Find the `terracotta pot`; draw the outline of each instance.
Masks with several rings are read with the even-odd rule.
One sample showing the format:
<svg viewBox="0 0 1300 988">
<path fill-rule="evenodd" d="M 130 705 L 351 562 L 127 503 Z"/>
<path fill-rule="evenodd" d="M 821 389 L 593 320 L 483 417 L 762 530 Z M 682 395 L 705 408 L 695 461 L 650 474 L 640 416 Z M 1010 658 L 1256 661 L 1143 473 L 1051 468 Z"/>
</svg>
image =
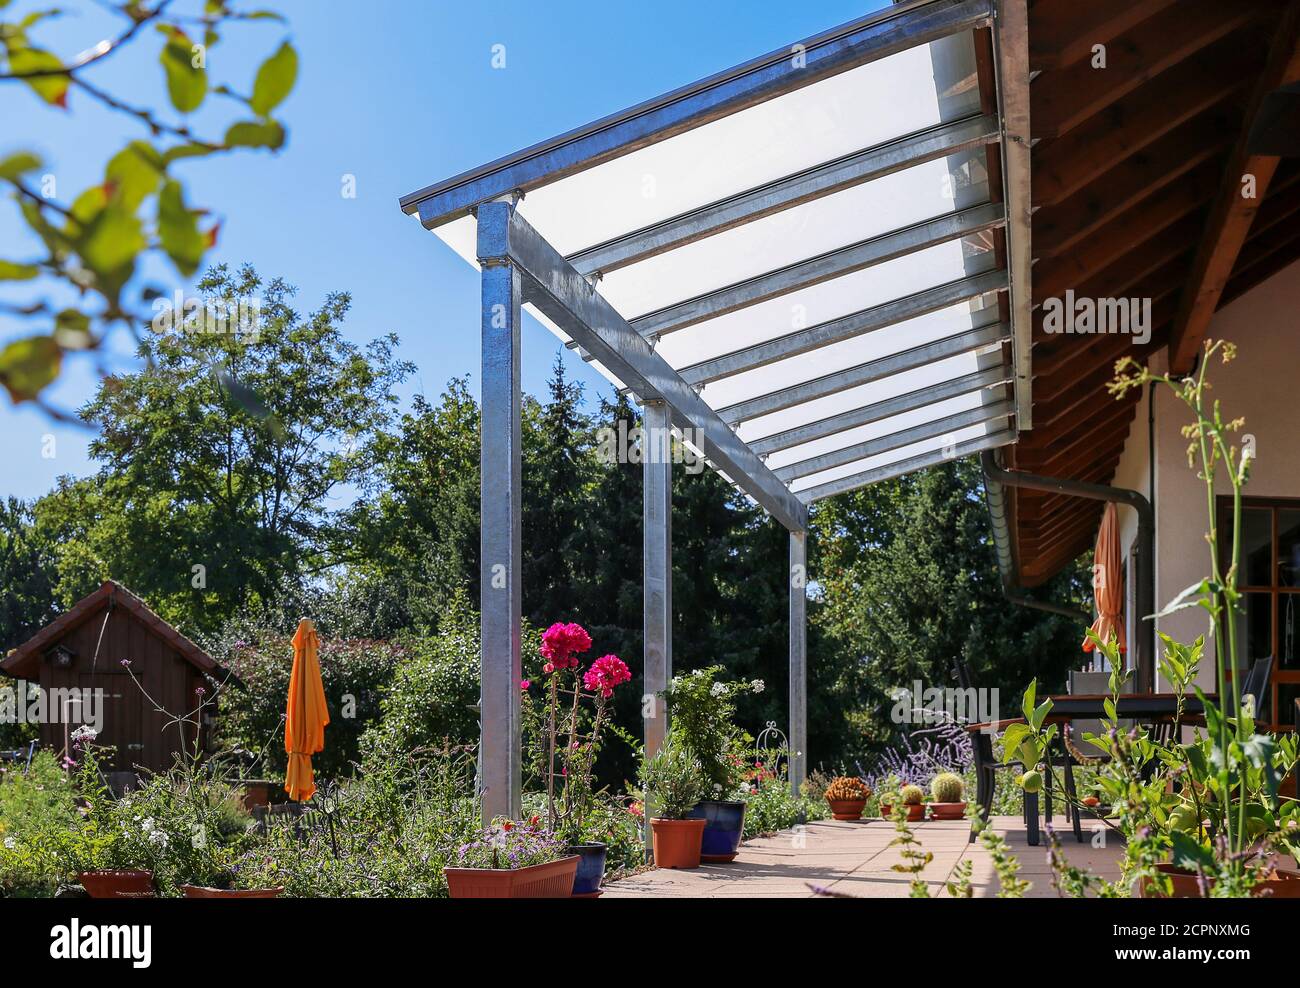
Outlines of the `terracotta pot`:
<svg viewBox="0 0 1300 988">
<path fill-rule="evenodd" d="M 448 882 L 450 897 L 456 899 L 479 898 L 567 898 L 572 895 L 579 857 L 575 854 L 542 864 L 514 869 L 446 868 L 444 872 Z"/>
<path fill-rule="evenodd" d="M 1300 898 L 1300 872 L 1276 868 L 1272 877 L 1256 885 L 1253 892 L 1256 897 L 1283 898 Z M 1168 863 L 1156 865 L 1157 870 L 1170 877 L 1172 884 L 1172 898 L 1201 898 L 1200 887 L 1195 873 Z M 1144 881 L 1140 889 L 1140 898 L 1164 897 L 1150 881 Z"/>
<path fill-rule="evenodd" d="M 224 898 L 259 899 L 280 897 L 283 887 L 256 889 L 234 889 L 226 890 L 185 884 L 181 886 L 185 898 Z"/>
<path fill-rule="evenodd" d="M 925 815 L 926 803 L 908 805 L 907 821 L 912 822 L 922 821 Z M 880 809 L 882 818 L 888 820 L 892 811 L 892 806 L 887 804 L 881 804 Z"/>
<path fill-rule="evenodd" d="M 701 819 L 673 820 L 655 818 L 651 819 L 653 855 L 656 868 L 666 868 L 694 869 L 700 865 L 702 840 L 705 821 Z"/>
<path fill-rule="evenodd" d="M 931 818 L 937 820 L 959 820 L 965 818 L 967 802 L 934 802 L 929 804 L 931 812 Z"/>
<path fill-rule="evenodd" d="M 273 783 L 266 780 L 236 780 L 235 784 L 240 786 L 243 792 L 242 801 L 246 810 L 251 813 L 254 809 L 269 805 L 271 792 Z"/>
<path fill-rule="evenodd" d="M 851 821 L 860 819 L 866 804 L 867 800 L 863 799 L 837 800 L 827 800 L 832 812 L 833 819 L 841 821 Z"/>
<path fill-rule="evenodd" d="M 93 898 L 151 898 L 156 896 L 152 872 L 147 870 L 113 870 L 109 869 L 78 873 L 78 878 L 88 894 Z"/>
</svg>

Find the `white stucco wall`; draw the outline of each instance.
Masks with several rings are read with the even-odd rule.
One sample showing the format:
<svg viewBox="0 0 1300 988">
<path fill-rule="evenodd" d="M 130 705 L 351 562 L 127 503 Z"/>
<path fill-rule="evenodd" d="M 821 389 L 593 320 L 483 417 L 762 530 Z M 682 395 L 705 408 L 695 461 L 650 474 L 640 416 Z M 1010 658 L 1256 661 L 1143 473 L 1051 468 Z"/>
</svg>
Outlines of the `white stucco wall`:
<svg viewBox="0 0 1300 988">
<path fill-rule="evenodd" d="M 1237 359 L 1225 366 L 1218 362 L 1209 370 L 1215 396 L 1222 402 L 1225 418 L 1245 417 L 1240 435 L 1253 434 L 1258 452 L 1246 494 L 1265 497 L 1300 497 L 1300 266 L 1297 262 L 1215 314 L 1208 332 L 1213 339 L 1225 338 L 1239 345 Z M 1189 411 L 1165 388 L 1157 388 L 1155 404 L 1156 601 L 1158 610 L 1189 585 L 1209 574 L 1208 522 L 1204 484 L 1186 464 L 1187 439 L 1179 431 L 1191 421 Z M 1135 417 L 1113 484 L 1141 491 L 1150 498 L 1147 405 L 1144 395 Z M 1200 609 L 1189 609 L 1159 620 L 1157 629 L 1183 642 L 1208 632 L 1208 620 Z M 1125 554 L 1136 535 L 1136 513 L 1120 508 L 1122 547 Z M 1212 664 L 1208 661 L 1202 665 L 1202 683 L 1210 684 Z M 1216 493 L 1230 494 L 1230 484 L 1220 475 Z M 1164 365 L 1163 353 L 1156 358 L 1160 370 Z"/>
</svg>

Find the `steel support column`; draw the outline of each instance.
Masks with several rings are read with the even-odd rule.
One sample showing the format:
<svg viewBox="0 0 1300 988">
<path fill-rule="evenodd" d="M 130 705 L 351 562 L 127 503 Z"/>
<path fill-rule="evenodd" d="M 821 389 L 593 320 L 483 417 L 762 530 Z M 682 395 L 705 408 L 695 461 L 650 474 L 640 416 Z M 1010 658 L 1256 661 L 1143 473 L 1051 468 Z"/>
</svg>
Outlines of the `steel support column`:
<svg viewBox="0 0 1300 988">
<path fill-rule="evenodd" d="M 479 793 L 484 824 L 499 816 L 518 819 L 521 811 L 521 727 L 519 685 L 522 676 L 521 649 L 521 276 L 516 266 L 491 253 L 489 223 L 480 227 L 479 251 L 482 256 L 481 372 L 481 608 Z"/>
<path fill-rule="evenodd" d="M 789 777 L 792 793 L 797 796 L 806 775 L 807 752 L 806 673 L 806 588 L 807 581 L 806 558 L 807 530 L 790 530 L 789 535 L 789 714 Z"/>
<path fill-rule="evenodd" d="M 644 727 L 645 751 L 648 757 L 658 751 L 665 737 L 667 725 L 665 705 L 656 694 L 665 689 L 672 674 L 671 433 L 669 409 L 664 401 L 647 401 L 643 408 L 642 460 L 643 464 L 643 607 L 645 720 Z"/>
</svg>

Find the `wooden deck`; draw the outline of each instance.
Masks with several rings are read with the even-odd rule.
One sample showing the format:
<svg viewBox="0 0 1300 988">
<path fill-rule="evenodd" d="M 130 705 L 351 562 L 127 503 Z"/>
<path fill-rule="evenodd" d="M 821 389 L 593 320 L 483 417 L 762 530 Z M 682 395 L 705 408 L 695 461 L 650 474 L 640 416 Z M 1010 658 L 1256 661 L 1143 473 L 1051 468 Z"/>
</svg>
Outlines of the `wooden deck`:
<svg viewBox="0 0 1300 988">
<path fill-rule="evenodd" d="M 900 860 L 897 849 L 889 846 L 897 832 L 890 822 L 876 820 L 853 822 L 817 821 L 797 829 L 747 842 L 734 862 L 723 865 L 703 865 L 697 870 L 654 870 L 604 886 L 607 898 L 658 897 L 779 898 L 815 896 L 811 885 L 858 897 L 907 897 L 911 876 L 891 870 Z M 968 843 L 968 823 L 933 821 L 914 825 L 914 834 L 935 857 L 924 873 L 932 896 L 947 896 L 944 886 L 956 864 L 967 857 L 973 862 L 972 878 L 975 897 L 992 897 L 999 888 L 989 855 L 979 844 Z M 993 826 L 1006 837 L 1021 864 L 1021 876 L 1033 884 L 1028 897 L 1056 897 L 1044 845 L 1028 847 L 1023 822 L 1017 817 L 994 817 Z M 1109 878 L 1117 878 L 1122 845 L 1112 838 L 1104 846 L 1093 848 L 1089 826 L 1084 826 L 1085 843 L 1078 844 L 1059 817 L 1055 823 L 1068 861 Z"/>
</svg>

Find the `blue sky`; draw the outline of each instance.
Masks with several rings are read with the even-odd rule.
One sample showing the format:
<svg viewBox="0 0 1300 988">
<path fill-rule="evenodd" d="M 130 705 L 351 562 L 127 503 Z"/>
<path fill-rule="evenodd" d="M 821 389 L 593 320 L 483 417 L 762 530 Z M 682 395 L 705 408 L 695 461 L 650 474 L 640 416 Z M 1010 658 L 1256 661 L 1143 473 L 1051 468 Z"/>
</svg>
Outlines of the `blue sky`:
<svg viewBox="0 0 1300 988">
<path fill-rule="evenodd" d="M 344 332 L 358 342 L 392 331 L 402 339 L 400 354 L 418 367 L 402 394 L 438 395 L 449 378 L 467 373 L 478 391 L 477 273 L 396 207 L 399 195 L 886 5 L 884 0 L 820 0 L 816 3 L 660 0 L 656 3 L 382 0 L 361 4 L 336 0 L 235 0 L 235 9 L 273 8 L 287 14 L 288 26 L 266 22 L 234 28 L 208 56 L 209 74 L 246 90 L 259 62 L 288 35 L 298 50 L 302 64 L 296 91 L 276 113 L 290 128 L 289 146 L 278 154 L 250 153 L 183 164 L 191 204 L 211 207 L 222 222 L 220 241 L 209 262 L 252 263 L 265 275 L 279 275 L 299 287 L 298 307 L 310 311 L 329 290 L 349 290 L 354 304 Z M 104 162 L 128 140 L 148 135 L 144 128 L 73 93 L 69 113 L 47 109 L 23 87 L 0 84 L 0 158 L 22 147 L 38 151 L 58 181 L 61 201 L 101 178 Z M 52 421 L 32 407 L 14 408 L 6 398 L 0 402 L 0 495 L 38 496 L 61 474 L 85 475 L 95 468 L 85 452 L 91 432 Z M 87 79 L 137 101 L 161 99 L 160 36 L 150 34 L 96 67 Z M 121 23 L 89 0 L 68 0 L 65 16 L 33 33 L 34 41 L 66 58 L 119 31 Z M 525 326 L 525 388 L 540 392 L 559 344 L 531 319 Z M 74 409 L 91 396 L 97 376 L 88 361 L 72 359 L 48 398 L 59 408 Z M 0 255 L 21 255 L 29 243 L 12 203 L 0 202 Z M 218 134 L 231 119 L 231 104 L 210 98 L 193 121 L 199 131 Z M 170 268 L 161 264 L 140 275 L 169 291 L 189 285 Z M 593 391 L 609 386 L 572 355 L 565 355 L 569 371 Z M 0 314 L 0 342 L 42 329 Z M 49 3 L 16 1 L 5 17 L 47 7 Z M 0 299 L 29 302 L 34 295 L 9 287 Z M 494 45 L 505 45 L 505 68 L 492 68 Z M 356 198 L 341 195 L 344 175 L 355 176 Z M 115 366 L 132 366 L 124 351 Z"/>
</svg>

